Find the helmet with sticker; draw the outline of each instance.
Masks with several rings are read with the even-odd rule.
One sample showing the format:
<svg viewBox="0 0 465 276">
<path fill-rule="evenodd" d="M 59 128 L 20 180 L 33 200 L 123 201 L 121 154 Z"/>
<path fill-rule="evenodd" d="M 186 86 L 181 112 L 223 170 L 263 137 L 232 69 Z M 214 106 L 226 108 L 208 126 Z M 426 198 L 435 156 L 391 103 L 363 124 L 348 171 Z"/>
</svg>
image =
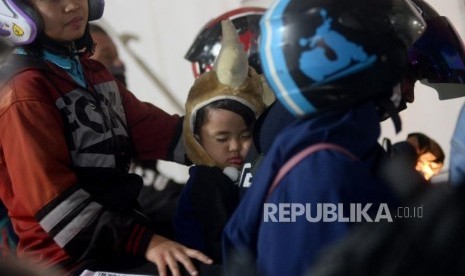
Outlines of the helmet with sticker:
<svg viewBox="0 0 465 276">
<path fill-rule="evenodd" d="M 290 112 L 297 116 L 301 116 L 321 111 L 347 107 L 371 99 L 391 98 L 393 87 L 398 84 L 407 67 L 407 49 L 424 33 L 425 23 L 418 11 L 409 0 L 379 0 L 374 6 L 371 0 L 351 0 L 347 1 L 329 0 L 299 1 L 295 0 L 279 0 L 267 11 L 260 22 L 261 36 L 259 44 L 259 51 L 265 76 L 277 97 Z"/>
</svg>

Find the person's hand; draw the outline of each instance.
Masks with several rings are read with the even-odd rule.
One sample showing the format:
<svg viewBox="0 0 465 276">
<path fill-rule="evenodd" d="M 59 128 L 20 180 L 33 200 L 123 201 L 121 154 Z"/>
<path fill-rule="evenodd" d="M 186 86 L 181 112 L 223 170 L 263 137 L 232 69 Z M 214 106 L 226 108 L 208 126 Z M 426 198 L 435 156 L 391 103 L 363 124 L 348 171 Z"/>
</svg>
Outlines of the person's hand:
<svg viewBox="0 0 465 276">
<path fill-rule="evenodd" d="M 145 255 L 146 259 L 156 264 L 160 276 L 167 276 L 166 266 L 168 266 L 173 276 L 181 276 L 177 261 L 181 263 L 191 275 L 196 275 L 199 273 L 189 258 L 194 258 L 206 264 L 211 264 L 213 261 L 208 257 L 199 251 L 191 249 L 168 239 L 158 235 L 154 235 L 150 242 Z"/>
</svg>

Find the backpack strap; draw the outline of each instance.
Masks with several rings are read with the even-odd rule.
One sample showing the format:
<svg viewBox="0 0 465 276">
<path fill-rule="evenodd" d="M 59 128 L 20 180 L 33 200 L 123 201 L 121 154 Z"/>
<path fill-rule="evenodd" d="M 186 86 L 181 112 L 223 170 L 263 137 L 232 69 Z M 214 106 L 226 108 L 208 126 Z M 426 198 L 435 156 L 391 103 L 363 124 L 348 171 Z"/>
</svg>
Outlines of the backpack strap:
<svg viewBox="0 0 465 276">
<path fill-rule="evenodd" d="M 318 143 L 309 146 L 305 148 L 297 153 L 291 158 L 281 167 L 276 176 L 267 193 L 268 198 L 271 194 L 279 184 L 282 179 L 288 172 L 305 158 L 315 152 L 328 149 L 337 151 L 343 153 L 349 157 L 353 160 L 358 160 L 358 158 L 346 149 L 336 144 L 328 143 Z"/>
</svg>

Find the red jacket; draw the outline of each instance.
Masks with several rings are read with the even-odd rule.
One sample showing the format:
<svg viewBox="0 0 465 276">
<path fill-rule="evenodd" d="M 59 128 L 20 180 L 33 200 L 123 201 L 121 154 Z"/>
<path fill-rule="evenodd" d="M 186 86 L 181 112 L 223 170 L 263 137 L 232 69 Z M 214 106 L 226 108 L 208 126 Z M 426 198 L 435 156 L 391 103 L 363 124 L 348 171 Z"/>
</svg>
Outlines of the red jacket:
<svg viewBox="0 0 465 276">
<path fill-rule="evenodd" d="M 138 223 L 137 216 L 128 211 L 126 201 L 134 191 L 131 184 L 139 180 L 127 173 L 130 157 L 134 155 L 143 160 L 168 159 L 171 148 L 179 140 L 180 116 L 168 114 L 151 104 L 142 102 L 115 80 L 102 64 L 86 58 L 80 58 L 88 88 L 81 87 L 70 78 L 68 74 L 52 63 L 46 63 L 48 69 L 29 68 L 20 72 L 6 82 L 0 91 L 0 199 L 7 207 L 19 240 L 17 252 L 19 256 L 26 256 L 47 265 L 75 266 L 76 260 L 89 261 L 95 256 L 126 253 L 144 255 L 152 231 Z"/>
</svg>

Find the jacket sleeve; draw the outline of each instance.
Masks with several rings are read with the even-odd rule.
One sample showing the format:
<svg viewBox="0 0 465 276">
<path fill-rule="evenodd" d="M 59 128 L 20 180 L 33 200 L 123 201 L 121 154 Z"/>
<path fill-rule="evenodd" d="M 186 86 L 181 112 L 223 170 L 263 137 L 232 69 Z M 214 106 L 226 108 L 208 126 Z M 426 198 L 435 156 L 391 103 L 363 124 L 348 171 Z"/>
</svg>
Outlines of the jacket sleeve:
<svg viewBox="0 0 465 276">
<path fill-rule="evenodd" d="M 134 214 L 130 212 L 113 212 L 97 201 L 78 183 L 76 175 L 73 171 L 69 152 L 64 135 L 64 126 L 59 113 L 55 106 L 40 100 L 18 100 L 9 107 L 0 117 L 0 137 L 4 157 L 16 202 L 24 207 L 30 216 L 35 217 L 43 230 L 51 236 L 57 245 L 65 250 L 70 255 L 76 258 L 85 258 L 99 253 L 115 254 L 119 252 L 129 252 L 133 254 L 143 254 L 147 246 L 152 233 L 140 224 Z"/>
<path fill-rule="evenodd" d="M 195 216 L 192 201 L 192 180 L 193 179 L 189 178 L 178 200 L 175 214 L 173 222 L 174 222 L 175 237 L 176 241 L 186 246 L 206 253 L 205 236 L 205 232 L 204 225 L 202 225 L 197 217 Z"/>
<path fill-rule="evenodd" d="M 122 96 L 126 117 L 132 141 L 138 158 L 142 160 L 155 160 L 160 159 L 178 162 L 185 165 L 185 153 L 181 137 L 182 129 L 182 118 L 178 115 L 170 115 L 161 109 L 150 103 L 140 101 L 134 95 L 121 85 L 119 86 Z"/>
</svg>

